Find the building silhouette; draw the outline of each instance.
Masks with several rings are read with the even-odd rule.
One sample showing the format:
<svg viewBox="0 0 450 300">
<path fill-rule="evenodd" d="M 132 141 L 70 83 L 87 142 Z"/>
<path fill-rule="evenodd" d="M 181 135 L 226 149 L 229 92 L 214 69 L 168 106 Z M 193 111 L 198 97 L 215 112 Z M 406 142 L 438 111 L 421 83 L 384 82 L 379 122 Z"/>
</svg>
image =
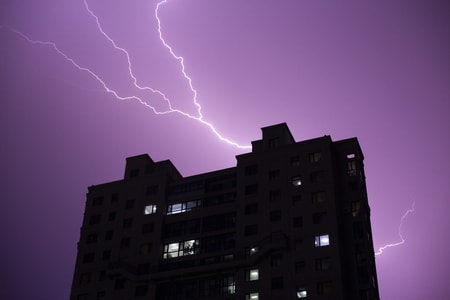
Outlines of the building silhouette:
<svg viewBox="0 0 450 300">
<path fill-rule="evenodd" d="M 252 142 L 252 152 L 236 156 L 238 164 L 234 167 L 184 178 L 170 161 L 153 162 L 147 154 L 127 158 L 124 179 L 89 187 L 71 292 L 71 300 L 97 299 L 153 299 L 162 300 L 193 299 L 254 300 L 279 299 L 379 299 L 377 279 L 363 163 L 363 154 L 356 138 L 334 141 L 328 136 L 297 142 L 293 138 L 286 123 L 262 128 L 262 139 Z"/>
</svg>

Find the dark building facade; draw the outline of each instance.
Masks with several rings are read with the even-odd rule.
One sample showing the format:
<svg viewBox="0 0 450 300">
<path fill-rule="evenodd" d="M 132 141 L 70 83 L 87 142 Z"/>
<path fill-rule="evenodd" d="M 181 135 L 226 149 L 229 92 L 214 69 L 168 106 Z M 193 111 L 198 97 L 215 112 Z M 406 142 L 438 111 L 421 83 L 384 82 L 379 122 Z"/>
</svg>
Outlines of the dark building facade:
<svg viewBox="0 0 450 300">
<path fill-rule="evenodd" d="M 356 138 L 334 141 L 328 136 L 297 142 L 293 138 L 285 123 L 262 128 L 263 139 L 252 142 L 252 152 L 237 156 L 237 166 L 230 168 L 183 178 L 170 161 L 153 162 L 147 154 L 127 158 L 124 179 L 89 187 L 80 238 L 71 294 L 71 300 L 118 299 L 155 299 L 162 300 L 193 299 L 253 300 L 280 299 L 379 299 L 368 202 L 366 190 L 362 151 Z"/>
</svg>

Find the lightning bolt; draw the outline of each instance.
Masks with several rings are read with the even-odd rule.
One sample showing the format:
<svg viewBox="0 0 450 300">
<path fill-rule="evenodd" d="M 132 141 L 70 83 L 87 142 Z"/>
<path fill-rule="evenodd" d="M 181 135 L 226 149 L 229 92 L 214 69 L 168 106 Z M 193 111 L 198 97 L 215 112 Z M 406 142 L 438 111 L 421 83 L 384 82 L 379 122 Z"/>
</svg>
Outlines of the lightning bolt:
<svg viewBox="0 0 450 300">
<path fill-rule="evenodd" d="M 400 241 L 400 242 L 395 243 L 387 244 L 379 248 L 377 252 L 375 252 L 375 256 L 381 255 L 385 249 L 393 247 L 399 246 L 405 243 L 405 240 L 402 234 L 401 230 L 403 223 L 403 222 L 405 219 L 409 214 L 414 212 L 415 208 L 415 201 L 413 201 L 412 206 L 411 208 L 407 210 L 401 218 L 400 223 L 398 229 L 398 234 L 401 240 Z"/>
<path fill-rule="evenodd" d="M 158 26 L 159 39 L 163 45 L 170 53 L 173 58 L 178 61 L 181 67 L 181 72 L 188 83 L 193 96 L 193 102 L 197 109 L 198 116 L 195 116 L 181 110 L 172 107 L 170 99 L 161 91 L 148 86 L 140 86 L 136 77 L 133 72 L 130 56 L 127 50 L 117 45 L 115 41 L 104 31 L 100 23 L 99 19 L 89 7 L 87 0 L 83 0 L 86 10 L 94 19 L 99 31 L 112 45 L 115 49 L 121 52 L 125 55 L 128 65 L 128 74 L 133 81 L 134 87 L 142 91 L 148 91 L 159 96 L 166 102 L 168 109 L 160 111 L 136 95 L 129 95 L 125 96 L 121 95 L 115 90 L 107 85 L 102 78 L 89 68 L 82 66 L 57 47 L 56 43 L 47 41 L 33 40 L 23 33 L 7 25 L 0 25 L 0 29 L 7 29 L 20 36 L 28 42 L 32 44 L 36 44 L 45 46 L 49 46 L 76 68 L 87 73 L 100 83 L 100 84 L 106 92 L 112 94 L 117 100 L 134 100 L 145 106 L 146 108 L 151 109 L 154 114 L 159 115 L 172 113 L 176 113 L 207 126 L 215 135 L 220 140 L 228 144 L 241 149 L 250 149 L 251 145 L 241 145 L 227 138 L 220 134 L 213 124 L 205 120 L 201 112 L 201 106 L 197 99 L 197 92 L 192 83 L 192 78 L 186 73 L 183 57 L 176 55 L 171 46 L 165 40 L 163 36 L 161 22 L 159 15 L 159 10 L 161 6 L 167 2 L 167 0 L 163 0 L 157 3 L 154 13 Z"/>
</svg>

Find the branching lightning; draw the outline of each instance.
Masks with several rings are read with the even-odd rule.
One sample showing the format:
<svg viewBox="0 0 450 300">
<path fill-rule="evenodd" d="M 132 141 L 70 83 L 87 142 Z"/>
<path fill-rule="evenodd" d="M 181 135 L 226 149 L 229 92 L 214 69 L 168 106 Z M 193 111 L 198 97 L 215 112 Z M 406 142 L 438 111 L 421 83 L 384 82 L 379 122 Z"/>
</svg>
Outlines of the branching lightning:
<svg viewBox="0 0 450 300">
<path fill-rule="evenodd" d="M 412 207 L 405 212 L 405 213 L 401 218 L 400 223 L 398 229 L 398 234 L 401 240 L 399 242 L 387 244 L 379 248 L 377 252 L 375 252 L 376 257 L 377 256 L 382 254 L 385 249 L 393 247 L 399 246 L 405 243 L 405 240 L 403 236 L 401 231 L 403 223 L 403 222 L 405 219 L 409 214 L 414 212 L 415 208 L 415 200 L 412 204 Z"/>
<path fill-rule="evenodd" d="M 176 55 L 173 49 L 165 40 L 163 36 L 161 22 L 159 15 L 159 8 L 168 1 L 164 0 L 158 2 L 154 11 L 154 15 L 158 25 L 159 38 L 164 47 L 168 50 L 173 58 L 179 62 L 184 79 L 188 82 L 190 90 L 193 95 L 193 102 L 197 109 L 198 116 L 195 116 L 181 110 L 172 107 L 170 99 L 161 91 L 148 86 L 140 86 L 137 79 L 132 70 L 132 66 L 130 56 L 127 50 L 117 45 L 116 43 L 103 29 L 98 18 L 88 5 L 87 0 L 83 0 L 86 10 L 94 19 L 99 31 L 112 45 L 115 49 L 123 53 L 127 59 L 128 67 L 128 74 L 133 80 L 134 87 L 142 91 L 148 91 L 159 96 L 166 102 L 168 109 L 162 111 L 157 109 L 136 95 L 132 95 L 124 96 L 112 88 L 108 86 L 102 78 L 89 68 L 82 66 L 57 47 L 56 43 L 47 41 L 33 40 L 23 33 L 7 25 L 0 25 L 0 29 L 5 28 L 20 36 L 30 43 L 52 47 L 58 54 L 62 56 L 76 68 L 89 74 L 102 85 L 105 91 L 113 95 L 117 100 L 135 100 L 146 107 L 152 110 L 154 114 L 159 115 L 172 113 L 176 113 L 193 120 L 197 121 L 206 126 L 223 142 L 241 149 L 248 149 L 252 146 L 246 145 L 241 145 L 221 135 L 212 124 L 204 119 L 201 111 L 202 107 L 197 100 L 197 92 L 192 83 L 192 78 L 186 73 L 183 57 Z"/>
</svg>

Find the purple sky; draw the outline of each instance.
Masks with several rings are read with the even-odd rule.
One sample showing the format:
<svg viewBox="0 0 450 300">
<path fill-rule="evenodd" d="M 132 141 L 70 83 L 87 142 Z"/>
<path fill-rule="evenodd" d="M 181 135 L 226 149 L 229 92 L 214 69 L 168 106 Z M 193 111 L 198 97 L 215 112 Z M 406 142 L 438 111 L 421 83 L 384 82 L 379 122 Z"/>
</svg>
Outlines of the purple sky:
<svg viewBox="0 0 450 300">
<path fill-rule="evenodd" d="M 176 54 L 184 57 L 185 70 L 190 77 L 203 113 L 203 120 L 212 124 L 222 136 L 242 145 L 261 138 L 260 127 L 286 121 L 297 141 L 327 135 L 336 140 L 357 136 L 365 154 L 365 163 L 375 248 L 402 241 L 397 232 L 401 217 L 415 203 L 415 210 L 403 222 L 402 233 L 406 242 L 400 246 L 387 249 L 376 258 L 381 299 L 445 299 L 450 293 L 449 224 L 450 70 L 450 5 L 448 1 L 410 0 L 399 1 L 209 0 L 170 0 L 159 9 L 163 36 Z M 0 218 L 2 279 L 0 285 L 3 299 L 68 299 L 87 186 L 119 179 L 123 176 L 126 157 L 147 152 L 155 161 L 170 159 L 185 176 L 234 166 L 236 154 L 248 152 L 221 141 L 208 126 L 200 122 L 188 81 L 183 76 L 180 64 L 159 39 L 155 14 L 157 0 L 113 1 L 88 0 L 89 6 L 98 17 L 102 27 L 118 46 L 127 49 L 138 84 L 160 90 L 171 100 L 172 107 L 194 116 L 197 120 L 176 113 L 157 115 L 136 100 L 118 100 L 89 73 L 78 69 L 50 45 L 32 43 L 8 27 L 0 26 L 0 156 L 3 176 L 0 184 L 2 203 Z M 167 103 L 157 94 L 136 89 L 128 72 L 127 57 L 103 36 L 82 1 L 44 0 L 3 0 L 0 6 L 0 25 L 8 25 L 35 41 L 52 42 L 81 67 L 89 68 L 110 88 L 123 96 L 139 96 L 141 100 L 159 110 L 168 110 Z"/>
</svg>

